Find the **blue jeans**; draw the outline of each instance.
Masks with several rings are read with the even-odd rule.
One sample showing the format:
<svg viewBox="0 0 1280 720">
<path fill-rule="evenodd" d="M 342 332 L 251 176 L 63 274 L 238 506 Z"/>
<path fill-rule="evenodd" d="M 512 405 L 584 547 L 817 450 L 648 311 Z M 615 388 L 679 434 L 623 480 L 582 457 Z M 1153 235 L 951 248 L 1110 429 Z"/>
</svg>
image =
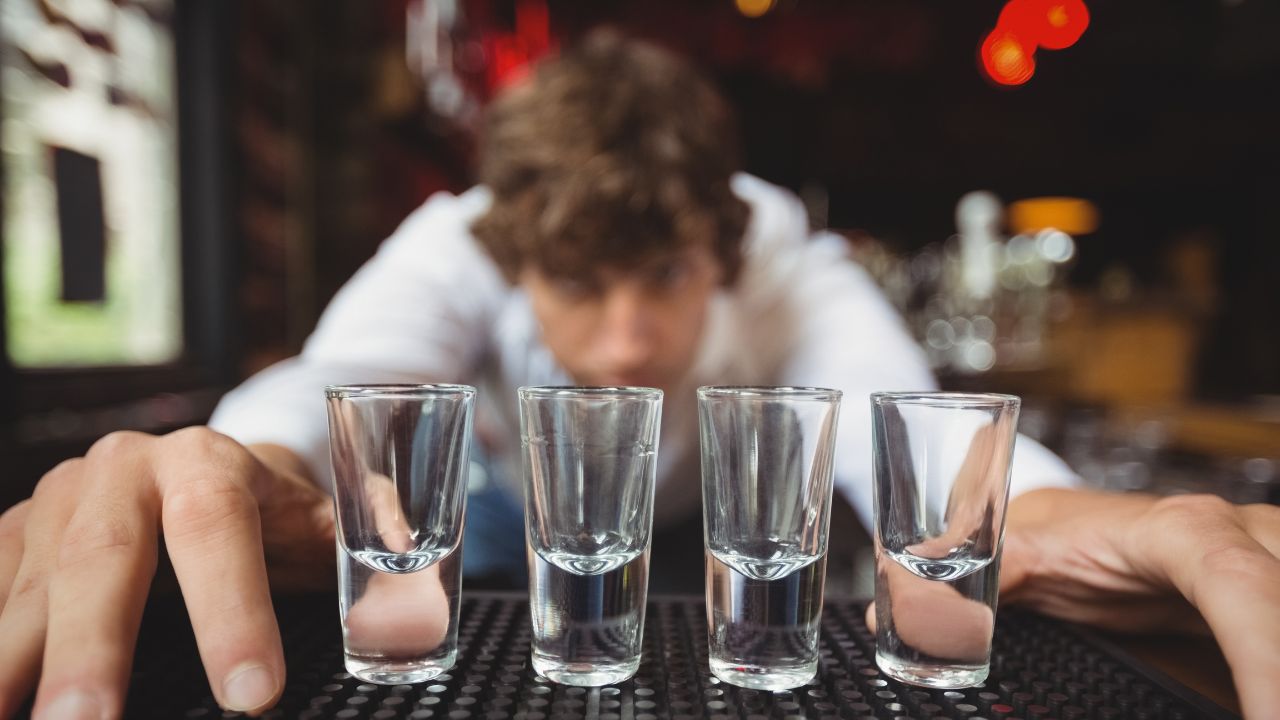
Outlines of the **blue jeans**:
<svg viewBox="0 0 1280 720">
<path fill-rule="evenodd" d="M 490 478 L 481 488 L 469 493 L 467 503 L 466 523 L 463 541 L 463 572 L 466 579 L 486 579 L 488 585 L 509 587 L 516 590 L 527 589 L 527 574 L 523 503 Z M 491 472 L 493 466 L 478 459 L 484 470 Z"/>
<path fill-rule="evenodd" d="M 526 556 L 524 514 L 522 498 L 515 497 L 491 476 L 496 469 L 482 455 L 474 460 L 490 475 L 482 486 L 469 493 L 463 547 L 463 570 L 466 581 L 479 581 L 479 586 L 486 589 L 528 590 L 528 574 Z M 648 587 L 652 593 L 701 593 L 703 588 L 703 531 L 700 513 L 693 513 L 683 521 L 654 534 L 652 546 L 653 563 Z"/>
</svg>

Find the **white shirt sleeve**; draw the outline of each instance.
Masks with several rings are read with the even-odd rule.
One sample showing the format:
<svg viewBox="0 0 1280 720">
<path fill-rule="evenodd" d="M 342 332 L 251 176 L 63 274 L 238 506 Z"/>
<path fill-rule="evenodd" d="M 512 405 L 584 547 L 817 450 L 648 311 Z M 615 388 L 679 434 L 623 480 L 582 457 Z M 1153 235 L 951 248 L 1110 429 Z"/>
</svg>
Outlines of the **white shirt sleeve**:
<svg viewBox="0 0 1280 720">
<path fill-rule="evenodd" d="M 810 237 L 806 217 L 798 199 L 775 188 L 746 187 L 740 182 L 736 186 L 752 199 L 758 236 L 749 261 L 754 267 L 742 280 L 757 284 L 771 301 L 790 304 L 784 315 L 791 320 L 785 329 L 772 324 L 769 331 L 781 335 L 775 340 L 788 350 L 777 374 L 782 384 L 841 388 L 844 394 L 838 427 L 835 472 L 837 486 L 856 510 L 868 530 L 872 530 L 872 419 L 869 396 L 874 391 L 928 391 L 937 387 L 924 356 L 897 313 L 863 269 L 849 258 L 845 239 L 826 232 Z M 1011 497 L 1035 488 L 1073 485 L 1077 477 L 1060 459 L 1030 438 L 1018 436 L 1011 475 Z"/>
<path fill-rule="evenodd" d="M 324 386 L 332 384 L 386 382 L 471 382 L 488 346 L 490 329 L 508 287 L 497 268 L 470 235 L 469 223 L 487 207 L 488 194 L 478 188 L 458 197 L 438 193 L 408 217 L 378 251 L 337 293 L 299 355 L 262 371 L 222 398 L 208 425 L 243 443 L 274 443 L 293 449 L 309 464 L 318 483 L 327 487 L 331 482 Z"/>
</svg>

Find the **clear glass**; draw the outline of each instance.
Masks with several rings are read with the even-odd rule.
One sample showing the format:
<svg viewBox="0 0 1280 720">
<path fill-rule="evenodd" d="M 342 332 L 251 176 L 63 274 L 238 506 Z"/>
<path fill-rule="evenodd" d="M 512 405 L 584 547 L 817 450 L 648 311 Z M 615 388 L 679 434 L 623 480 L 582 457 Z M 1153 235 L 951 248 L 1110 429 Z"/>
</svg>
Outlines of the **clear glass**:
<svg viewBox="0 0 1280 720">
<path fill-rule="evenodd" d="M 742 687 L 776 691 L 803 685 L 815 676 L 818 663 L 818 634 L 822 607 L 833 478 L 833 454 L 841 391 L 831 389 L 775 387 L 705 387 L 698 390 L 702 460 L 707 605 L 711 670 L 719 679 Z"/>
<path fill-rule="evenodd" d="M 620 682 L 636 674 L 640 661 L 646 601 L 656 457 L 663 392 L 647 388 L 596 388 L 528 387 L 518 390 L 524 464 L 527 540 L 533 634 L 532 662 L 536 670 L 559 684 L 597 686 Z"/>
<path fill-rule="evenodd" d="M 934 688 L 968 687 L 981 683 L 988 675 L 998 589 L 998 570 L 1008 496 L 1009 474 L 1020 400 L 1010 395 L 945 393 L 876 393 L 871 396 L 874 432 L 877 664 L 887 674 L 902 681 Z"/>
<path fill-rule="evenodd" d="M 433 678 L 453 666 L 456 656 L 464 515 L 475 388 L 458 385 L 370 385 L 326 387 L 336 509 L 340 608 L 347 671 L 364 680 L 382 684 L 413 683 Z"/>
</svg>

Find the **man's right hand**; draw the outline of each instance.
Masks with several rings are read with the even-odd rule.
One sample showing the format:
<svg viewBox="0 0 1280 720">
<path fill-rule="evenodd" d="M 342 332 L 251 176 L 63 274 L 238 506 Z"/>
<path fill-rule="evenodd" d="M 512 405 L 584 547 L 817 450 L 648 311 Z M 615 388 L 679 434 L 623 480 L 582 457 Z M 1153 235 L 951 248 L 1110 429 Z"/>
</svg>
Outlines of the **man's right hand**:
<svg viewBox="0 0 1280 720">
<path fill-rule="evenodd" d="M 37 685 L 34 718 L 118 718 L 122 714 L 130 667 L 145 601 L 155 575 L 161 536 L 183 594 L 213 694 L 223 708 L 257 713 L 275 704 L 284 686 L 285 672 L 281 642 L 269 593 L 268 567 L 277 586 L 333 585 L 334 533 L 331 497 L 310 483 L 303 463 L 291 451 L 275 446 L 246 447 L 205 427 L 192 427 L 161 437 L 125 432 L 111 434 L 96 443 L 84 457 L 63 462 L 41 480 L 31 498 L 0 515 L 0 718 L 9 718 Z"/>
</svg>

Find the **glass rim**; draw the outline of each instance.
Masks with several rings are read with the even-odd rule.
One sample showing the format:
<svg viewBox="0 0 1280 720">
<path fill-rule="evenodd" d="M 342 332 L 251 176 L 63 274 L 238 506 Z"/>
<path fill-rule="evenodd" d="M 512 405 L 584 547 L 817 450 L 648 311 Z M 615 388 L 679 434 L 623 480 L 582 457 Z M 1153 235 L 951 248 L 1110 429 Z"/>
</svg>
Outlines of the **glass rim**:
<svg viewBox="0 0 1280 720">
<path fill-rule="evenodd" d="M 425 384 L 394 383 L 375 383 L 371 384 L 358 384 L 328 385 L 323 389 L 327 399 L 366 398 L 419 398 L 474 397 L 476 390 L 473 386 L 461 384 L 433 383 Z"/>
<path fill-rule="evenodd" d="M 1021 398 L 1017 395 L 994 393 L 977 393 L 946 391 L 880 391 L 871 393 L 870 398 L 873 405 L 916 405 L 943 408 L 1004 408 L 1020 406 Z"/>
<path fill-rule="evenodd" d="M 547 385 L 543 386 L 522 386 L 517 389 L 519 399 L 662 399 L 664 394 L 662 390 L 657 388 L 637 386 L 583 386 L 561 385 Z"/>
<path fill-rule="evenodd" d="M 703 386 L 698 388 L 697 394 L 700 399 L 707 398 L 721 399 L 738 398 L 802 400 L 814 400 L 823 401 L 838 400 L 842 398 L 843 393 L 840 389 L 806 386 L 729 385 L 722 386 Z"/>
</svg>

